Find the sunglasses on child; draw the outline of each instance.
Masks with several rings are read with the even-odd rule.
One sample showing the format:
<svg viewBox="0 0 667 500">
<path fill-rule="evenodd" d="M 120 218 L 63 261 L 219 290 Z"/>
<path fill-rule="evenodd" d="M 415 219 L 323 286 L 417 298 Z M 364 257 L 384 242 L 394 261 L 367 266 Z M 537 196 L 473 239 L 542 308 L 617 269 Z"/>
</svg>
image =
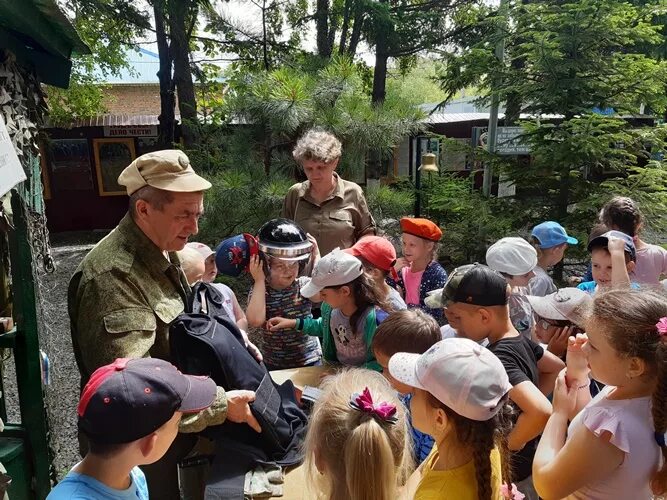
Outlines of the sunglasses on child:
<svg viewBox="0 0 667 500">
<path fill-rule="evenodd" d="M 570 321 L 564 320 L 551 320 L 536 316 L 536 324 L 546 331 L 550 327 L 563 328 L 571 325 Z"/>
</svg>

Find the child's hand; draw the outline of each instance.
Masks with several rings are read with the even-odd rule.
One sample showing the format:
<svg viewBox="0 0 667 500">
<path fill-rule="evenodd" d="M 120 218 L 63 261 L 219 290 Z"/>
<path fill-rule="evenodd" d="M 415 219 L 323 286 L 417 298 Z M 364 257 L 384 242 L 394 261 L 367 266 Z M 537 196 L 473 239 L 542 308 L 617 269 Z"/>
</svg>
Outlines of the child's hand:
<svg viewBox="0 0 667 500">
<path fill-rule="evenodd" d="M 399 257 L 396 261 L 394 268 L 398 274 L 399 273 L 403 267 L 409 267 L 410 265 L 409 261 L 404 257 Z"/>
<path fill-rule="evenodd" d="M 613 237 L 609 237 L 607 246 L 608 250 L 612 255 L 617 254 L 623 254 L 625 251 L 625 243 L 623 239 Z"/>
<path fill-rule="evenodd" d="M 309 233 L 307 233 L 307 237 L 308 241 L 312 244 L 311 253 L 311 257 L 313 261 L 314 262 L 320 258 L 320 253 L 318 245 L 316 239 Z"/>
<path fill-rule="evenodd" d="M 556 414 L 560 413 L 561 414 L 569 417 L 574 410 L 577 399 L 577 393 L 578 389 L 576 385 L 569 387 L 566 381 L 566 373 L 567 369 L 562 369 L 556 380 L 555 387 L 553 393 L 553 413 Z"/>
<path fill-rule="evenodd" d="M 249 267 L 249 271 L 255 282 L 256 283 L 260 282 L 264 282 L 265 276 L 263 267 L 263 263 L 259 255 L 255 255 L 250 258 Z"/>
<path fill-rule="evenodd" d="M 549 341 L 547 346 L 547 350 L 560 358 L 566 353 L 568 345 L 568 340 L 575 328 L 574 326 L 567 326 L 559 329 L 554 334 Z"/>
<path fill-rule="evenodd" d="M 266 329 L 270 331 L 277 331 L 285 329 L 296 329 L 296 319 L 290 319 L 279 317 L 274 317 L 267 321 Z"/>
<path fill-rule="evenodd" d="M 587 338 L 586 334 L 577 334 L 575 338 L 570 337 L 568 341 L 566 361 L 567 379 L 571 385 L 580 385 L 588 379 L 588 375 L 590 371 L 586 357 L 583 351 L 583 345 L 587 342 Z"/>
<path fill-rule="evenodd" d="M 242 329 L 240 329 L 245 346 L 250 353 L 257 361 L 259 363 L 263 361 L 263 356 L 257 346 L 251 342 L 248 335 L 246 331 Z"/>
</svg>

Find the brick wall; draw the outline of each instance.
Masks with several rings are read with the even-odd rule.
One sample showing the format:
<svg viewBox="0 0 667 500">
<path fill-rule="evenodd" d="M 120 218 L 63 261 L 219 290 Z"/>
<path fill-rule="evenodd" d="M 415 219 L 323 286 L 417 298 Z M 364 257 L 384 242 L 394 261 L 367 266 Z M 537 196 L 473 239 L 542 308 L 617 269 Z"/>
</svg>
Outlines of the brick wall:
<svg viewBox="0 0 667 500">
<path fill-rule="evenodd" d="M 105 90 L 105 104 L 109 114 L 118 115 L 160 115 L 160 103 L 159 84 L 153 85 L 112 85 Z"/>
</svg>

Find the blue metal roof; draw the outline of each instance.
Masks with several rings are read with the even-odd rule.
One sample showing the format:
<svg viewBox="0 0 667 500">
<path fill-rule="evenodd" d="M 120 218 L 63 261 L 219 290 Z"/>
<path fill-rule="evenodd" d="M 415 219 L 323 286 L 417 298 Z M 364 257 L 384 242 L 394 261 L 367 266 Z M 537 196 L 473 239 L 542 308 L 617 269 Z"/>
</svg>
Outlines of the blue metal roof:
<svg viewBox="0 0 667 500">
<path fill-rule="evenodd" d="M 118 75 L 103 75 L 99 68 L 95 68 L 94 75 L 100 78 L 103 82 L 111 84 L 159 84 L 157 73 L 159 69 L 159 57 L 157 53 L 141 48 L 138 49 L 128 48 L 127 55 L 127 61 L 130 68 L 123 68 Z"/>
</svg>

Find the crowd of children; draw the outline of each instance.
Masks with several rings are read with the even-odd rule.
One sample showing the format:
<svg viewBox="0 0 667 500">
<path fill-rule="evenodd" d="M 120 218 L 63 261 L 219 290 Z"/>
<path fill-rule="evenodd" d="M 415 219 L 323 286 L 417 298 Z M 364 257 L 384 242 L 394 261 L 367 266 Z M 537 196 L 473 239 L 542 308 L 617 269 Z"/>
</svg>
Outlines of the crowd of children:
<svg viewBox="0 0 667 500">
<path fill-rule="evenodd" d="M 587 243 L 591 274 L 575 287 L 558 288 L 548 270 L 563 260 L 568 247 L 579 244 L 558 222 L 546 221 L 533 227 L 530 238 L 504 237 L 487 248 L 486 262 L 460 266 L 448 275 L 436 259 L 442 231 L 429 219 L 400 219 L 402 256 L 398 257 L 391 241 L 383 236 L 365 236 L 350 249 L 336 249 L 321 257 L 311 237 L 312 249 L 294 258 L 263 252 L 248 255 L 247 269 L 253 281 L 245 312 L 229 287 L 217 283 L 228 313 L 241 330 L 256 329 L 265 365 L 271 370 L 326 364 L 345 368 L 322 382 L 322 393 L 311 413 L 305 450 L 310 489 L 307 498 L 369 500 L 412 499 L 648 499 L 667 493 L 667 298 L 660 284 L 667 276 L 667 250 L 638 238 L 643 221 L 636 202 L 617 196 L 605 205 Z M 130 396 L 117 394 L 122 379 L 131 388 L 149 378 L 157 391 L 172 392 L 187 381 L 157 361 L 118 361 L 119 365 L 96 372 L 82 394 L 78 420 L 93 444 L 102 419 L 113 420 L 118 436 L 95 445 L 52 494 L 52 498 L 70 498 L 66 492 L 108 488 L 134 492 L 132 498 L 146 498 L 138 465 L 149 463 L 163 453 L 180 414 L 206 407 L 213 399 L 214 387 L 204 380 L 190 381 L 197 394 L 175 394 L 169 410 L 151 411 L 152 428 L 125 436 L 125 405 L 104 415 L 104 401 Z M 201 243 L 192 243 L 181 252 L 180 261 L 189 282 L 212 282 L 217 274 L 215 252 Z M 149 377 L 161 368 L 174 380 L 168 387 Z M 93 414 L 88 408 L 93 404 L 103 409 Z M 104 466 L 114 461 L 113 473 Z"/>
</svg>

